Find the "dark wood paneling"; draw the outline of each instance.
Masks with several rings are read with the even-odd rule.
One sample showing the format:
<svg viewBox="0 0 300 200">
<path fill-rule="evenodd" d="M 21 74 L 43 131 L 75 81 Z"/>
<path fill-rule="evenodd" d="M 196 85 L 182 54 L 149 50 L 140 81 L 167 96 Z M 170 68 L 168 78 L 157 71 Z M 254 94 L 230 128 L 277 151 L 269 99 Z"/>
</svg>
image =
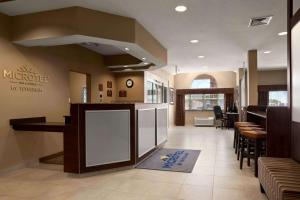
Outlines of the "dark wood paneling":
<svg viewBox="0 0 300 200">
<path fill-rule="evenodd" d="M 64 134 L 64 142 L 63 140 L 64 146 L 64 170 L 65 172 L 74 173 L 80 173 L 80 167 L 79 169 L 80 163 L 80 159 L 79 132 L 79 125 L 78 116 L 79 108 L 78 104 L 72 104 L 71 107 L 70 111 L 71 117 L 71 126 L 67 129 L 66 130 Z"/>
<path fill-rule="evenodd" d="M 28 131 L 47 132 L 64 132 L 64 131 L 66 127 L 65 123 L 55 122 L 46 122 L 46 117 L 38 117 L 34 118 L 30 118 L 12 119 L 10 121 L 10 126 L 11 124 L 14 130 L 23 131 Z"/>
<path fill-rule="evenodd" d="M 294 15 L 292 19 L 291 20 L 291 28 L 293 28 L 300 20 L 300 8 Z"/>
<path fill-rule="evenodd" d="M 297 122 L 293 121 L 292 124 L 292 136 L 291 134 L 292 140 L 291 140 L 292 142 L 292 158 L 298 162 L 300 162 L 300 122 Z"/>
<path fill-rule="evenodd" d="M 259 93 L 261 91 L 287 91 L 288 87 L 287 85 L 258 85 L 258 89 Z"/>
<path fill-rule="evenodd" d="M 60 152 L 53 154 L 39 158 L 39 162 L 43 162 L 41 163 L 46 162 L 47 162 L 47 161 L 52 159 L 55 158 L 59 157 L 64 155 L 64 152 Z"/>
<path fill-rule="evenodd" d="M 22 118 L 14 119 L 10 119 L 10 125 L 14 125 L 24 123 L 41 123 L 46 122 L 46 117 L 35 117 L 31 118 Z"/>
<path fill-rule="evenodd" d="M 180 89 L 176 90 L 176 94 L 184 94 L 182 95 L 189 94 L 234 94 L 234 88 L 208 88 L 206 89 Z"/>
<path fill-rule="evenodd" d="M 291 143 L 291 138 L 290 119 L 290 115 L 289 108 L 287 107 L 268 107 L 267 110 L 267 123 L 266 121 L 267 127 L 267 156 L 272 157 L 290 157 Z"/>
<path fill-rule="evenodd" d="M 184 126 L 185 124 L 185 96 L 182 94 L 180 94 L 176 93 L 176 101 L 175 118 L 175 125 L 178 126 Z"/>
<path fill-rule="evenodd" d="M 288 107 L 274 107 L 254 106 L 249 106 L 247 109 L 247 121 L 256 123 L 262 126 L 267 132 L 267 156 L 272 157 L 290 157 L 291 143 L 290 117 L 290 111 Z"/>
</svg>

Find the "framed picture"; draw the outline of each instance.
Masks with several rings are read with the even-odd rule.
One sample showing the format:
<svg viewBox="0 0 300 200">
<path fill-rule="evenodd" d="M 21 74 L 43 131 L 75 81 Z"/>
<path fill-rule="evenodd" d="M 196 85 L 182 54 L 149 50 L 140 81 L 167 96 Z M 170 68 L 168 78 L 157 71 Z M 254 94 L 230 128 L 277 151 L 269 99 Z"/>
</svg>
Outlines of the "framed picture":
<svg viewBox="0 0 300 200">
<path fill-rule="evenodd" d="M 103 91 L 103 84 L 98 84 L 98 89 L 100 92 Z"/>
<path fill-rule="evenodd" d="M 175 99 L 175 89 L 173 88 L 169 88 L 169 104 L 174 105 Z"/>
<path fill-rule="evenodd" d="M 112 90 L 107 90 L 107 97 L 112 97 Z"/>
<path fill-rule="evenodd" d="M 112 81 L 107 81 L 107 88 L 112 88 Z"/>
<path fill-rule="evenodd" d="M 120 90 L 119 93 L 119 97 L 127 97 L 127 91 L 125 90 Z"/>
</svg>

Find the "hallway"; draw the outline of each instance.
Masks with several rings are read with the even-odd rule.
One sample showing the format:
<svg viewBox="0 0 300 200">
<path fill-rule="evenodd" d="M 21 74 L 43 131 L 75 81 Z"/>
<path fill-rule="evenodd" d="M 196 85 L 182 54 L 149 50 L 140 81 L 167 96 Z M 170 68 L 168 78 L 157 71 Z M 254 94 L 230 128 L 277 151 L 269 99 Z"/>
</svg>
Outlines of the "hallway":
<svg viewBox="0 0 300 200">
<path fill-rule="evenodd" d="M 29 168 L 17 170 L 12 173 L 1 176 L 0 181 L 0 199 L 27 199 L 49 199 L 54 200 L 73 199 L 136 200 L 208 200 L 262 200 L 267 199 L 260 193 L 258 180 L 253 175 L 253 170 L 250 168 L 246 168 L 241 171 L 232 148 L 232 140 L 233 130 L 217 130 L 213 127 L 177 127 L 170 129 L 169 139 L 165 147 L 170 148 L 200 149 L 201 153 L 193 171 L 191 174 L 183 173 L 156 171 L 136 169 L 130 169 L 122 171 L 100 172 L 92 173 L 79 176 L 63 173 L 60 166 L 50 165 L 42 165 L 38 168 Z"/>
</svg>

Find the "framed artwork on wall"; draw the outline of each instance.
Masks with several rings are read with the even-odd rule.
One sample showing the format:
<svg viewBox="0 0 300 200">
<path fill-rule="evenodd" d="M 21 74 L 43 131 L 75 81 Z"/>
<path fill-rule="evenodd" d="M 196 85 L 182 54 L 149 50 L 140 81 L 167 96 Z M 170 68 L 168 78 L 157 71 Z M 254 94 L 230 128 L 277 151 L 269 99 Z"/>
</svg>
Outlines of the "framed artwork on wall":
<svg viewBox="0 0 300 200">
<path fill-rule="evenodd" d="M 127 91 L 125 90 L 120 90 L 119 93 L 119 97 L 127 97 Z"/>
<path fill-rule="evenodd" d="M 103 84 L 98 84 L 98 89 L 99 91 L 103 91 Z"/>
<path fill-rule="evenodd" d="M 112 88 L 112 81 L 107 81 L 107 88 Z"/>
<path fill-rule="evenodd" d="M 112 97 L 112 90 L 108 89 L 107 92 L 107 97 Z"/>
<path fill-rule="evenodd" d="M 175 89 L 173 88 L 169 88 L 169 104 L 174 105 L 175 91 Z"/>
</svg>

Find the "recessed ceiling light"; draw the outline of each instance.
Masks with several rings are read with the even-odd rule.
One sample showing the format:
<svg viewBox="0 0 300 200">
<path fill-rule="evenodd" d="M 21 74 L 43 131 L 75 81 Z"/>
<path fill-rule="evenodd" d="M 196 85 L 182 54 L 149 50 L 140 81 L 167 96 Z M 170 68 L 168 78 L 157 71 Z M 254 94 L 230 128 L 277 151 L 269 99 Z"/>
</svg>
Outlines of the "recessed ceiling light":
<svg viewBox="0 0 300 200">
<path fill-rule="evenodd" d="M 202 55 L 198 56 L 198 58 L 202 58 L 201 59 L 205 57 L 206 56 L 200 56 Z"/>
<path fill-rule="evenodd" d="M 272 52 L 270 51 L 265 51 L 262 53 L 266 54 L 270 54 Z"/>
<path fill-rule="evenodd" d="M 142 64 L 147 65 L 150 63 L 145 62 Z"/>
<path fill-rule="evenodd" d="M 199 40 L 195 39 L 193 40 L 189 40 L 191 41 L 189 42 L 194 44 L 199 42 Z"/>
<path fill-rule="evenodd" d="M 179 5 L 175 7 L 175 10 L 178 12 L 185 12 L 187 9 L 187 7 L 183 5 Z"/>
<path fill-rule="evenodd" d="M 129 51 L 130 49 L 126 47 L 125 50 L 125 51 Z"/>
<path fill-rule="evenodd" d="M 129 66 L 127 65 L 122 66 L 125 68 Z"/>
<path fill-rule="evenodd" d="M 284 36 L 288 34 L 287 32 L 281 32 L 277 34 L 280 36 Z"/>
<path fill-rule="evenodd" d="M 142 60 L 146 60 L 145 56 L 144 58 L 143 56 Z"/>
</svg>

